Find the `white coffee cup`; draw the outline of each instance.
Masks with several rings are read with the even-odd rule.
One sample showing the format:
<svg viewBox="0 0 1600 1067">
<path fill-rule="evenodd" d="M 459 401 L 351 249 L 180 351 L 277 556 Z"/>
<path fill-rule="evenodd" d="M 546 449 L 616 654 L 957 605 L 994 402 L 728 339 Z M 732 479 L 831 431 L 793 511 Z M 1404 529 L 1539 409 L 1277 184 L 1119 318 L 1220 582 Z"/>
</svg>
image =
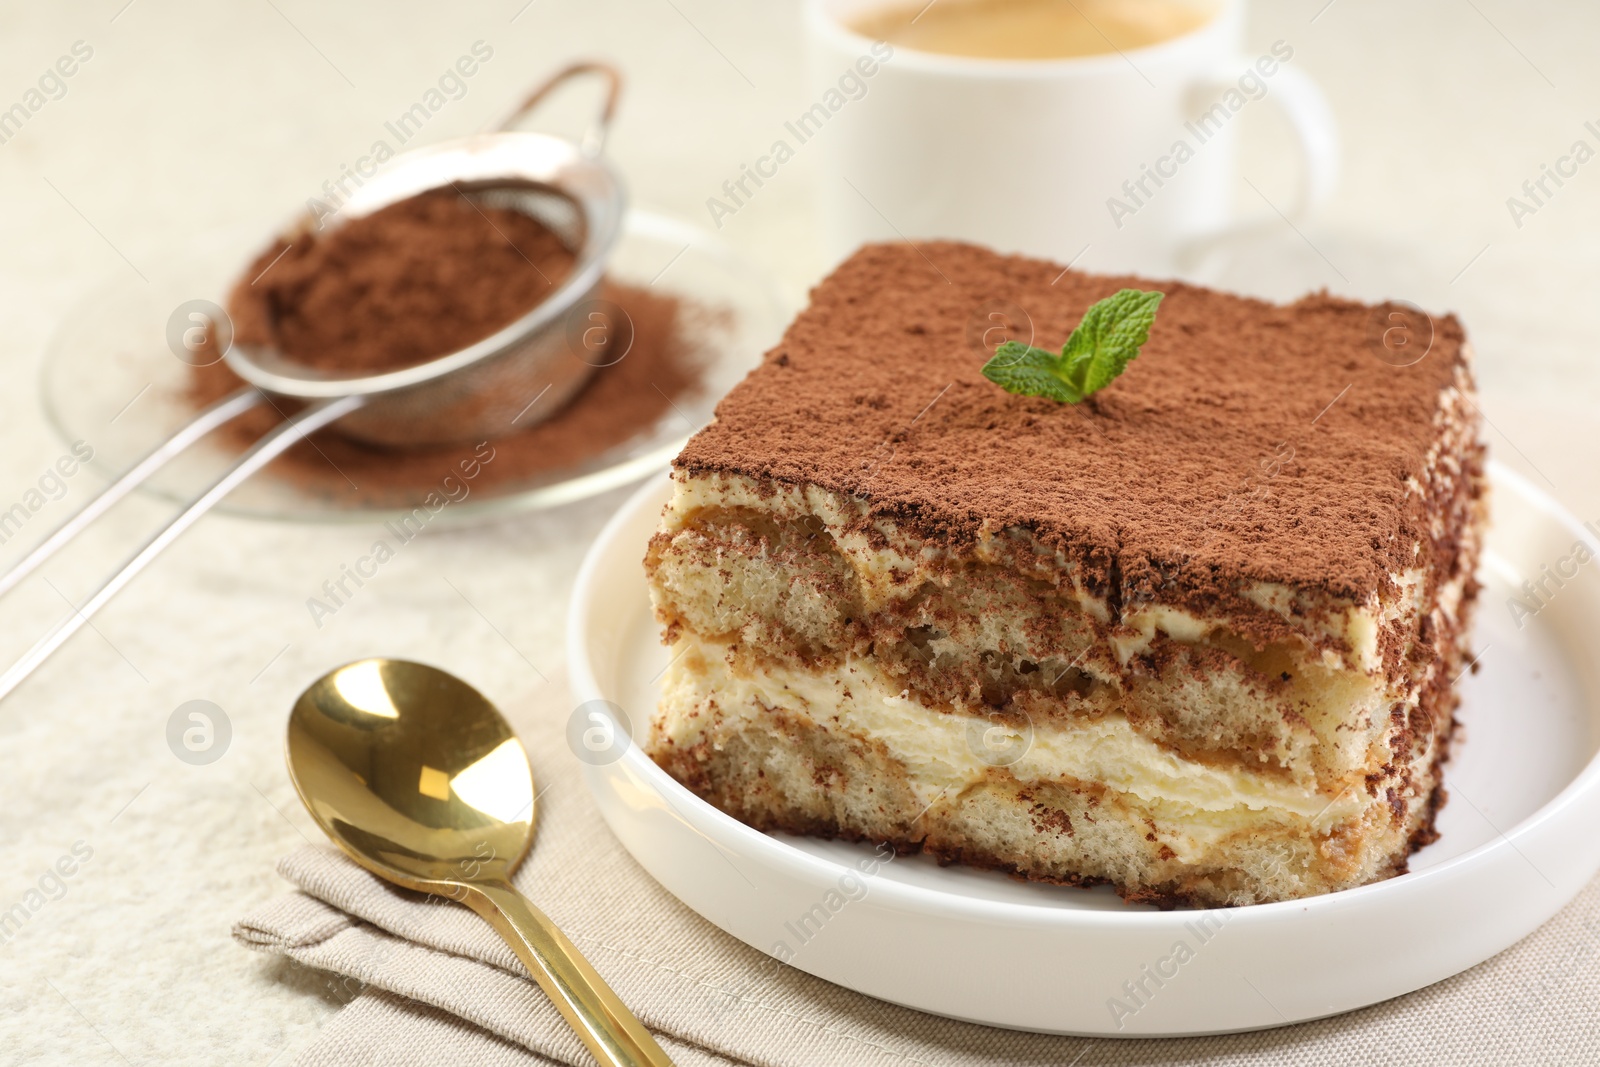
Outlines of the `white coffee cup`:
<svg viewBox="0 0 1600 1067">
<path fill-rule="evenodd" d="M 807 0 L 811 99 L 821 168 L 820 209 L 825 253 L 840 259 L 868 240 L 955 238 L 1102 270 L 1185 270 L 1222 237 L 1266 222 L 1300 221 L 1331 193 L 1337 176 L 1338 142 L 1331 111 L 1317 86 L 1295 66 L 1294 41 L 1278 41 L 1258 55 L 1241 51 L 1243 0 L 1213 0 L 1203 6 L 1214 15 L 1193 31 L 1151 46 L 1085 57 L 1043 60 L 990 59 L 928 53 L 872 41 L 849 27 L 862 13 L 904 0 Z M 1302 178 L 1293 197 L 1241 186 L 1235 167 L 1239 123 L 1269 100 L 1283 109 L 1295 133 Z M 1240 187 L 1260 203 L 1260 212 L 1246 219 L 1233 219 L 1229 208 Z"/>
</svg>

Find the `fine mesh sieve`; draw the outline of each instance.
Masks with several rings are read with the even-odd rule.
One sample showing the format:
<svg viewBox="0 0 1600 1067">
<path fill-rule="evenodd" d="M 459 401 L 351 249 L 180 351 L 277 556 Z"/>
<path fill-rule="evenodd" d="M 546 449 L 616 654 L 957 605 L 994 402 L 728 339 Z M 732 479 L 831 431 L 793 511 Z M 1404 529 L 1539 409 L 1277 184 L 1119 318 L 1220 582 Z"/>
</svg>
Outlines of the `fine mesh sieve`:
<svg viewBox="0 0 1600 1067">
<path fill-rule="evenodd" d="M 426 191 L 452 188 L 471 201 L 521 210 L 547 224 L 577 255 L 571 274 L 542 302 L 489 338 L 416 366 L 377 375 L 337 377 L 294 364 L 272 348 L 238 346 L 225 354 L 228 365 L 249 384 L 203 411 L 105 488 L 0 577 L 2 596 L 107 510 L 197 441 L 248 411 L 265 404 L 301 409 L 254 444 L 214 483 L 153 536 L 83 603 L 77 606 L 0 677 L 0 698 L 4 698 L 160 553 L 229 492 L 304 437 L 335 424 L 340 433 L 376 444 L 399 447 L 485 440 L 519 430 L 554 412 L 583 385 L 595 366 L 567 335 L 574 312 L 582 314 L 579 336 L 591 320 L 582 306 L 596 298 L 606 263 L 620 233 L 624 202 L 621 181 L 600 155 L 620 90 L 621 76 L 607 64 L 583 61 L 564 68 L 532 92 L 495 131 L 414 150 L 393 158 L 346 202 L 333 226 Z M 581 74 L 596 74 L 607 82 L 600 115 L 580 141 L 510 129 L 561 83 Z M 304 216 L 296 224 L 303 231 L 316 221 Z"/>
<path fill-rule="evenodd" d="M 607 260 L 621 232 L 624 197 L 620 180 L 599 154 L 620 82 L 614 70 L 587 62 L 564 69 L 538 89 L 495 131 L 410 151 L 393 159 L 341 207 L 335 227 L 431 189 L 452 189 L 473 202 L 521 211 L 551 228 L 577 256 L 571 273 L 533 309 L 486 339 L 419 365 L 376 375 L 338 377 L 299 365 L 273 348 L 237 344 L 224 355 L 230 368 L 253 387 L 294 401 L 324 401 L 340 397 L 359 397 L 361 404 L 338 421 L 336 431 L 346 436 L 390 447 L 421 446 L 483 440 L 528 427 L 555 411 L 583 385 L 596 366 L 568 336 L 572 313 L 586 321 L 585 308 L 596 300 Z M 548 134 L 507 131 L 563 80 L 590 71 L 608 77 L 608 95 L 602 114 L 581 144 Z M 292 231 L 305 232 L 316 224 L 309 215 L 298 220 Z"/>
</svg>

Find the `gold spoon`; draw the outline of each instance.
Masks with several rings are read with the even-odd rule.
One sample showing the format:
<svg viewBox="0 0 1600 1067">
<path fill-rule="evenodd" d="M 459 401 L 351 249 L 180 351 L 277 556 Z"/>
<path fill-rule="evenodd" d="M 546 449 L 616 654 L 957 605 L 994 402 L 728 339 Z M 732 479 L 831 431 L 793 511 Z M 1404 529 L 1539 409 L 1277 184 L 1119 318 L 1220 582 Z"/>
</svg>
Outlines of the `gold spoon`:
<svg viewBox="0 0 1600 1067">
<path fill-rule="evenodd" d="M 409 661 L 369 658 L 333 670 L 304 690 L 291 711 L 287 739 L 288 770 L 302 801 L 323 830 L 358 864 L 401 887 L 463 901 L 491 924 L 508 943 L 599 1063 L 616 1067 L 670 1067 L 671 1060 L 567 937 L 511 885 L 511 873 L 529 850 L 534 836 L 535 791 L 525 750 L 497 709 L 475 689 L 444 671 Z"/>
</svg>

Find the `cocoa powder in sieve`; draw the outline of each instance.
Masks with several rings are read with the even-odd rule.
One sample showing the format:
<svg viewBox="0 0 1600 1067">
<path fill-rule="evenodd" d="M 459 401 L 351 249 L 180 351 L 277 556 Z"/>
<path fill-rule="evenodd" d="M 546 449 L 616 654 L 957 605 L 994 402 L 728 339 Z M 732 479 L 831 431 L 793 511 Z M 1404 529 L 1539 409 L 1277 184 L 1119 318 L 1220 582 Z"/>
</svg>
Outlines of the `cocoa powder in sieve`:
<svg viewBox="0 0 1600 1067">
<path fill-rule="evenodd" d="M 324 371 L 371 374 L 415 365 L 460 349 L 493 334 L 531 310 L 570 274 L 576 259 L 558 235 L 536 218 L 509 208 L 477 204 L 453 190 L 435 190 L 415 196 L 347 222 L 325 235 L 305 233 L 267 248 L 247 270 L 229 299 L 236 343 L 272 345 L 295 362 Z"/>
<path fill-rule="evenodd" d="M 571 269 L 572 257 L 544 225 L 516 211 L 450 204 L 451 195 L 425 194 L 346 224 L 327 238 L 299 237 L 305 248 L 279 243 L 263 252 L 241 277 L 228 303 L 236 343 L 270 341 L 298 360 L 326 370 L 391 370 L 447 353 L 491 334 L 530 309 Z M 699 380 L 697 337 L 718 321 L 717 314 L 661 291 L 606 281 L 600 294 L 623 310 L 632 324 L 632 344 L 619 362 L 598 368 L 579 394 L 546 420 L 492 442 L 494 457 L 474 480 L 474 492 L 510 492 L 558 472 L 576 471 L 657 424 Z M 343 505 L 410 506 L 476 450 L 473 444 L 396 451 L 345 439 L 333 428 L 287 451 L 266 470 L 308 493 Z M 242 415 L 215 435 L 227 448 L 242 451 L 293 411 L 280 401 Z M 223 362 L 191 369 L 186 398 L 195 408 L 211 404 L 244 384 Z"/>
</svg>

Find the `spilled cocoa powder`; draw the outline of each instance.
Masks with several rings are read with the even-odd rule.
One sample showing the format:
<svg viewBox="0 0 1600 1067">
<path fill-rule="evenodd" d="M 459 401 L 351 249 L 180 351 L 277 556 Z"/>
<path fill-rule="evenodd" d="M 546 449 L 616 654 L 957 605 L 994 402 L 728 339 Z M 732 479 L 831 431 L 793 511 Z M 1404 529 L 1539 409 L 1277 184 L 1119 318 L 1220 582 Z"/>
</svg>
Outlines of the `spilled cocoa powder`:
<svg viewBox="0 0 1600 1067">
<path fill-rule="evenodd" d="M 286 355 L 321 370 L 369 373 L 397 369 L 443 355 L 488 336 L 527 312 L 569 273 L 574 259 L 549 229 L 521 212 L 471 205 L 455 194 L 429 193 L 348 223 L 327 238 L 297 237 L 300 248 L 280 242 L 265 250 L 241 277 L 228 301 L 236 342 L 277 344 Z M 495 451 L 473 482 L 475 492 L 509 492 L 555 472 L 573 471 L 654 426 L 700 379 L 698 339 L 719 322 L 717 313 L 663 292 L 607 280 L 600 295 L 622 309 L 632 324 L 632 341 L 623 359 L 597 369 L 579 393 L 548 419 L 490 443 Z M 266 470 L 318 499 L 354 506 L 411 506 L 463 461 L 481 457 L 475 444 L 392 450 L 341 437 L 334 427 L 292 447 Z M 239 417 L 214 435 L 226 448 L 242 451 L 294 412 L 291 405 L 280 400 Z M 195 408 L 211 404 L 244 384 L 223 362 L 192 368 L 184 397 Z"/>
<path fill-rule="evenodd" d="M 551 472 L 571 469 L 628 441 L 670 413 L 674 402 L 698 383 L 700 375 L 695 336 L 709 316 L 702 309 L 649 289 L 607 282 L 602 294 L 626 311 L 634 324 L 634 341 L 625 359 L 596 371 L 580 393 L 555 415 L 529 429 L 491 441 L 495 456 L 474 480 L 474 493 L 509 491 Z M 367 445 L 325 430 L 291 448 L 266 469 L 309 495 L 352 506 L 408 506 L 439 485 L 440 478 L 476 452 L 473 444 L 395 451 Z M 192 369 L 186 399 L 197 408 L 214 402 L 244 384 L 223 362 Z M 270 407 L 251 410 L 215 435 L 226 446 L 241 451 L 281 422 L 284 415 Z"/>
</svg>

